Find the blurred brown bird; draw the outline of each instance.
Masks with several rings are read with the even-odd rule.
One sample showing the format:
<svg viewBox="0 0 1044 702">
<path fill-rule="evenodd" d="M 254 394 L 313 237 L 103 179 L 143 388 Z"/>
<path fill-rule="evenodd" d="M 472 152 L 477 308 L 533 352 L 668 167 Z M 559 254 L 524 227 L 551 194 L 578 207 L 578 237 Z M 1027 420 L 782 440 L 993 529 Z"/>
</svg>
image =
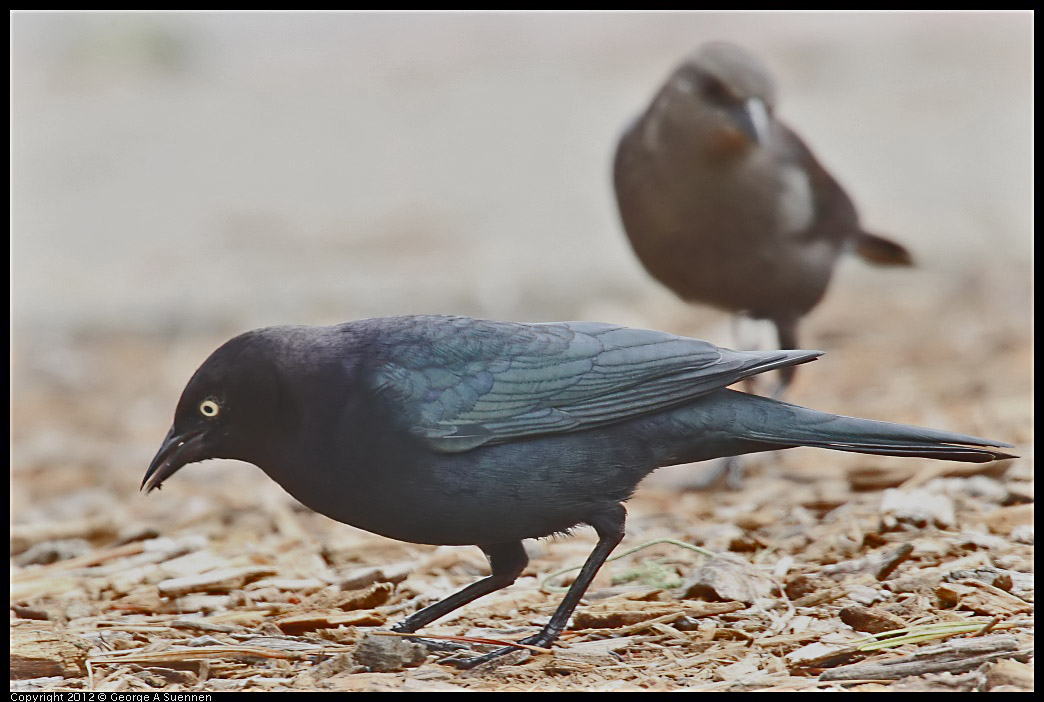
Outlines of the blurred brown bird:
<svg viewBox="0 0 1044 702">
<path fill-rule="evenodd" d="M 798 349 L 797 322 L 822 299 L 837 260 L 844 251 L 853 251 L 868 262 L 885 265 L 912 265 L 911 256 L 902 245 L 862 230 L 854 205 L 839 183 L 820 165 L 804 142 L 775 116 L 776 85 L 764 66 L 745 50 L 729 43 L 715 42 L 705 44 L 676 68 L 647 108 L 620 138 L 614 162 L 614 186 L 623 226 L 637 256 L 652 276 L 683 298 L 774 322 L 781 349 Z M 793 378 L 794 367 L 784 368 L 775 395 L 780 397 Z"/>
</svg>

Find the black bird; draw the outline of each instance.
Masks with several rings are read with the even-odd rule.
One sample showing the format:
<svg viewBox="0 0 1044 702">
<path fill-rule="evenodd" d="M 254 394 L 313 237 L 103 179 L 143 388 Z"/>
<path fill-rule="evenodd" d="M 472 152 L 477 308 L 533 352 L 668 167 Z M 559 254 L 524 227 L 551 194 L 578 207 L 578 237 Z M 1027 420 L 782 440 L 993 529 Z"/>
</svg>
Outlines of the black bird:
<svg viewBox="0 0 1044 702">
<path fill-rule="evenodd" d="M 466 603 L 512 584 L 528 562 L 521 540 L 563 533 L 582 523 L 594 527 L 600 539 L 548 624 L 523 642 L 545 647 L 558 637 L 598 569 L 624 535 L 625 502 L 643 477 L 661 466 L 806 445 L 862 453 L 982 462 L 1010 457 L 994 448 L 1009 445 L 954 433 L 833 415 L 727 389 L 729 385 L 757 373 L 814 360 L 818 351 L 736 352 L 672 334 L 590 322 L 539 324 L 505 323 L 458 317 L 416 316 L 362 320 L 329 327 L 285 326 L 250 331 L 225 343 L 204 362 L 184 388 L 171 429 L 143 479 L 142 489 L 155 489 L 184 465 L 210 458 L 240 459 L 258 466 L 303 504 L 334 519 L 391 538 L 415 543 L 480 546 L 490 562 L 492 575 L 404 619 L 393 630 L 410 633 Z M 512 650 L 502 649 L 458 664 L 473 665 Z"/>
<path fill-rule="evenodd" d="M 781 349 L 798 348 L 797 323 L 822 299 L 839 255 L 848 250 L 875 264 L 912 265 L 911 256 L 902 245 L 862 230 L 855 207 L 843 188 L 819 163 L 799 136 L 775 117 L 776 89 L 769 71 L 752 55 L 731 43 L 707 43 L 675 69 L 644 112 L 627 128 L 618 143 L 614 164 L 614 187 L 623 227 L 637 256 L 650 274 L 682 298 L 774 322 Z M 794 366 L 784 366 L 775 396 L 780 397 L 793 378 Z"/>
</svg>

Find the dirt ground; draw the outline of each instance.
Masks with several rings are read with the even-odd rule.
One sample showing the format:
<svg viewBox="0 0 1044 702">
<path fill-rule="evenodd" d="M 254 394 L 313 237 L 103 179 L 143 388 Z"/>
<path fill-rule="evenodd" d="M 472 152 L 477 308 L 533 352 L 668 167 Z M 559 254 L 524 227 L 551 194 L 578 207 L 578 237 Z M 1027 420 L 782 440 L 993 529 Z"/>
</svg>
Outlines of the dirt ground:
<svg viewBox="0 0 1044 702">
<path fill-rule="evenodd" d="M 235 690 L 1033 690 L 1032 14 L 819 14 L 87 15 L 21 13 L 12 17 L 11 686 L 20 690 L 188 691 Z M 234 333 L 269 323 L 329 323 L 374 315 L 437 312 L 520 320 L 593 319 L 661 329 L 734 345 L 724 314 L 683 304 L 648 279 L 628 250 L 616 218 L 607 171 L 616 135 L 682 55 L 712 37 L 731 39 L 757 52 L 776 72 L 786 118 L 853 194 L 868 227 L 908 244 L 919 266 L 888 272 L 845 261 L 825 300 L 804 323 L 802 344 L 828 353 L 802 370 L 787 400 L 826 411 L 948 429 L 1011 442 L 1019 459 L 979 466 L 798 449 L 750 458 L 740 489 L 686 490 L 705 467 L 684 465 L 654 473 L 629 503 L 628 535 L 617 553 L 663 538 L 703 546 L 719 559 L 663 542 L 607 563 L 553 653 L 516 653 L 505 664 L 463 673 L 369 633 L 484 576 L 487 565 L 477 548 L 417 546 L 374 536 L 303 509 L 254 467 L 221 460 L 190 466 L 148 498 L 137 492 L 144 470 L 166 432 L 182 385 L 211 350 Z M 547 620 L 561 596 L 544 578 L 585 558 L 595 540 L 586 528 L 569 538 L 526 542 L 532 561 L 516 585 L 468 605 L 424 631 L 445 636 L 515 640 Z"/>
</svg>

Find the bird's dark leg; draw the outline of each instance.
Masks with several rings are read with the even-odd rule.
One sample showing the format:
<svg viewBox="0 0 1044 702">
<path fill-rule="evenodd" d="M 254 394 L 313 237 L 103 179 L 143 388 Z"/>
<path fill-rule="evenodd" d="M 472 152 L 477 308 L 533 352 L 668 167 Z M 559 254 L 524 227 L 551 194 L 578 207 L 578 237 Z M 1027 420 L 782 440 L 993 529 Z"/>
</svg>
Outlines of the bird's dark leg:
<svg viewBox="0 0 1044 702">
<path fill-rule="evenodd" d="M 798 349 L 797 330 L 798 323 L 796 318 L 777 318 L 773 321 L 776 326 L 780 349 L 785 350 Z M 793 380 L 796 370 L 793 365 L 779 369 L 780 379 L 779 383 L 772 393 L 772 399 L 780 400 Z"/>
<path fill-rule="evenodd" d="M 617 504 L 587 521 L 596 531 L 599 537 L 598 542 L 548 623 L 538 633 L 523 639 L 519 643 L 547 648 L 560 635 L 567 625 L 570 617 L 598 571 L 610 554 L 623 538 L 626 512 L 622 504 Z M 450 663 L 462 668 L 471 668 L 518 649 L 511 647 L 505 647 L 477 657 L 464 659 L 457 658 L 445 659 L 439 662 Z"/>
<path fill-rule="evenodd" d="M 391 627 L 394 632 L 411 633 L 462 606 L 478 598 L 511 585 L 521 573 L 529 561 L 521 541 L 487 546 L 480 546 L 490 563 L 491 575 L 466 587 L 450 596 L 418 611 Z M 444 644 L 440 642 L 421 641 L 433 650 L 456 650 L 463 647 L 456 644 Z"/>
</svg>

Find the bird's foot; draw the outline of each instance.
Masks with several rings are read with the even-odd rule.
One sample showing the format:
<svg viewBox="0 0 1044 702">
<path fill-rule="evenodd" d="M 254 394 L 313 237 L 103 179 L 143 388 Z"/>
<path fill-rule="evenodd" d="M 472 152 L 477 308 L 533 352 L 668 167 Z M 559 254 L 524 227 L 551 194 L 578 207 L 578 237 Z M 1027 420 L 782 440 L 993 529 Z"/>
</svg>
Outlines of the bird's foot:
<svg viewBox="0 0 1044 702">
<path fill-rule="evenodd" d="M 452 652 L 467 649 L 467 645 L 457 642 L 445 640 L 429 639 L 418 636 L 404 637 L 409 642 L 423 644 L 431 653 Z M 414 632 L 401 626 L 392 626 L 391 631 L 398 633 L 412 633 Z"/>
<path fill-rule="evenodd" d="M 430 639 L 419 637 L 409 637 L 406 640 L 424 645 L 431 653 L 454 652 L 469 649 L 468 645 L 452 641 Z"/>
<path fill-rule="evenodd" d="M 484 654 L 475 656 L 464 656 L 456 655 L 439 660 L 438 662 L 456 667 L 463 670 L 469 670 L 511 653 L 525 653 L 528 658 L 532 651 L 514 646 L 506 646 Z M 555 637 L 550 637 L 543 631 L 518 641 L 518 643 L 529 646 L 536 646 L 544 648 L 549 647 Z M 525 658 L 520 658 L 519 662 Z"/>
<path fill-rule="evenodd" d="M 723 462 L 721 478 L 722 482 L 726 488 L 733 491 L 737 491 L 742 488 L 744 479 L 744 473 L 743 462 L 741 458 L 737 456 L 730 456 L 725 458 Z"/>
</svg>

